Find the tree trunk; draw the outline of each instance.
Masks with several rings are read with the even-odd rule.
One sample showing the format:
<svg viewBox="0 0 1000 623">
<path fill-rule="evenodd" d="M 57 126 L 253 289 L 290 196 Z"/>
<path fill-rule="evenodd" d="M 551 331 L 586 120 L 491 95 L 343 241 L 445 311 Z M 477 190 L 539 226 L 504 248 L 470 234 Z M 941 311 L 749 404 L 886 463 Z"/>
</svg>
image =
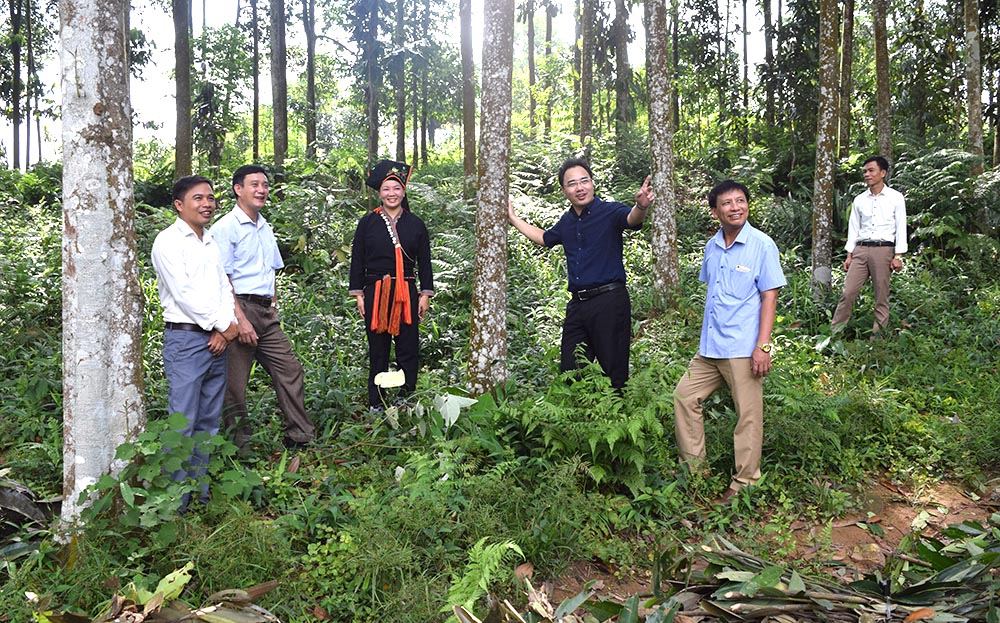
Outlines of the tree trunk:
<svg viewBox="0 0 1000 623">
<path fill-rule="evenodd" d="M 75 523 L 83 506 L 78 502 L 81 492 L 108 472 L 121 470 L 114 460 L 116 447 L 134 438 L 145 426 L 142 383 L 142 296 L 135 245 L 131 141 L 132 131 L 126 46 L 129 34 L 125 28 L 128 0 L 63 0 L 59 1 L 61 61 L 63 167 L 63 375 L 64 497 L 61 520 L 68 525 Z"/>
<path fill-rule="evenodd" d="M 429 67 L 426 61 L 422 65 L 420 84 L 421 91 L 419 99 L 421 114 L 421 130 L 420 143 L 421 164 L 426 165 L 429 159 L 428 152 L 428 79 Z M 424 9 L 422 23 L 422 29 L 425 34 L 425 38 L 429 36 L 431 25 L 431 4 L 430 0 L 424 0 L 423 7 Z"/>
<path fill-rule="evenodd" d="M 525 16 L 527 24 L 527 48 L 529 99 L 529 125 L 532 135 L 534 135 L 536 126 L 536 75 L 535 50 L 535 37 L 534 20 L 536 9 L 534 0 L 527 0 L 525 10 Z"/>
<path fill-rule="evenodd" d="M 652 184 L 656 197 L 655 205 L 651 209 L 652 228 L 653 282 L 655 304 L 661 309 L 671 306 L 680 281 L 677 248 L 676 203 L 674 180 L 673 111 L 673 95 L 671 85 L 671 52 L 668 40 L 670 0 L 647 0 L 644 5 L 646 13 L 647 87 L 649 98 L 649 135 L 653 172 Z"/>
<path fill-rule="evenodd" d="M 12 168 L 18 171 L 21 167 L 20 160 L 20 142 L 21 110 L 20 106 L 22 81 L 21 80 L 21 51 L 22 25 L 22 9 L 20 0 L 10 0 L 9 4 L 10 20 L 10 44 L 11 66 L 10 116 L 13 133 L 10 157 Z"/>
<path fill-rule="evenodd" d="M 382 84 L 379 67 L 377 31 L 379 22 L 378 17 L 378 7 L 379 3 L 373 0 L 358 3 L 358 8 L 364 12 L 362 19 L 366 21 L 364 32 L 359 42 L 362 49 L 363 63 L 365 74 L 365 93 L 367 128 L 368 170 L 379 158 L 379 96 Z"/>
<path fill-rule="evenodd" d="M 405 11 L 404 0 L 396 0 L 395 7 L 395 27 L 393 33 L 393 42 L 395 49 L 392 55 L 392 81 L 394 89 L 396 115 L 395 113 L 396 140 L 395 159 L 401 162 L 406 162 L 405 130 L 406 116 L 406 99 L 405 58 L 403 47 L 406 36 L 403 16 Z"/>
<path fill-rule="evenodd" d="M 976 157 L 970 168 L 970 175 L 975 176 L 981 175 L 984 170 L 984 163 L 982 93 L 982 74 L 980 50 L 979 4 L 977 0 L 964 0 L 965 41 L 966 45 L 966 67 L 968 130 L 968 151 Z"/>
<path fill-rule="evenodd" d="M 888 0 L 873 0 L 873 24 L 875 51 L 877 110 L 876 119 L 878 138 L 878 147 L 880 154 L 892 162 L 893 140 L 892 140 L 889 62 L 887 47 L 886 12 Z"/>
<path fill-rule="evenodd" d="M 465 199 L 469 200 L 476 196 L 476 178 L 477 174 L 476 153 L 476 94 L 474 61 L 472 45 L 472 33 L 471 0 L 459 0 L 462 74 L 463 118 L 463 170 L 464 174 L 463 195 Z"/>
<path fill-rule="evenodd" d="M 506 311 L 507 307 L 507 243 L 511 130 L 514 0 L 486 0 L 482 70 L 482 99 L 479 194 L 476 223 L 475 275 L 473 285 L 468 376 L 469 389 L 476 396 L 492 390 L 507 379 Z"/>
<path fill-rule="evenodd" d="M 815 286 L 827 289 L 831 286 L 832 264 L 832 238 L 831 234 L 834 192 L 833 181 L 836 144 L 838 111 L 837 104 L 837 40 L 838 0 L 820 0 L 819 79 L 819 100 L 817 118 L 816 161 L 814 176 L 812 248 L 812 278 Z"/>
<path fill-rule="evenodd" d="M 615 127 L 617 152 L 620 159 L 626 151 L 628 125 L 633 121 L 630 93 L 631 75 L 628 54 L 628 9 L 625 0 L 615 0 L 614 36 L 616 44 L 615 57 L 616 65 L 615 88 L 616 96 Z"/>
<path fill-rule="evenodd" d="M 24 118 L 25 122 L 25 170 L 31 166 L 31 142 L 32 135 L 31 119 L 32 115 L 31 100 L 33 91 L 32 86 L 33 82 L 38 85 L 34 57 L 32 7 L 31 0 L 25 0 L 25 38 L 27 62 L 26 72 L 27 76 L 25 94 Z M 38 143 L 41 144 L 41 135 L 38 135 Z"/>
<path fill-rule="evenodd" d="M 680 0 L 670 0 L 670 32 L 672 44 L 671 51 L 672 55 L 671 62 L 674 77 L 679 75 L 679 64 L 680 58 L 679 47 L 680 43 L 679 38 L 679 10 Z M 679 129 L 680 123 L 679 100 L 678 89 L 672 88 L 670 90 L 673 131 L 676 133 Z"/>
<path fill-rule="evenodd" d="M 258 6 L 258 0 L 250 0 L 252 23 L 253 64 L 252 71 L 253 86 L 252 103 L 252 138 L 253 162 L 260 162 L 260 73 L 259 69 L 260 63 L 260 36 Z"/>
<path fill-rule="evenodd" d="M 551 75 L 550 71 L 553 51 L 552 37 L 553 31 L 553 19 L 556 8 L 550 0 L 546 4 L 545 51 L 545 67 L 547 68 L 545 82 L 546 98 L 545 102 L 544 125 L 544 135 L 547 139 L 551 133 L 551 129 L 553 102 Z"/>
<path fill-rule="evenodd" d="M 742 105 L 742 111 L 740 125 L 740 143 L 741 147 L 746 148 L 748 141 L 748 131 L 750 111 L 749 106 L 749 93 L 750 89 L 749 76 L 748 39 L 748 0 L 742 0 L 742 21 L 741 28 L 742 32 L 743 54 Z"/>
<path fill-rule="evenodd" d="M 192 174 L 193 141 L 191 111 L 191 57 L 189 24 L 191 16 L 191 0 L 173 0 L 173 15 L 175 42 L 175 81 L 176 103 L 175 152 L 175 175 L 179 177 Z"/>
<path fill-rule="evenodd" d="M 288 148 L 287 80 L 286 75 L 285 17 L 284 0 L 270 0 L 271 52 L 270 60 L 272 89 L 273 133 L 274 165 L 277 170 L 275 175 L 280 176 Z"/>
<path fill-rule="evenodd" d="M 853 66 L 853 38 L 854 16 L 854 0 L 844 0 L 841 51 L 840 84 L 839 95 L 839 156 L 843 159 L 850 155 L 851 147 L 850 143 L 851 125 L 851 104 L 853 93 L 853 82 L 852 78 Z"/>
<path fill-rule="evenodd" d="M 589 155 L 591 139 L 593 134 L 592 128 L 593 118 L 593 90 L 594 80 L 593 75 L 595 42 L 594 40 L 595 0 L 581 0 L 582 4 L 581 23 L 581 39 L 580 82 L 580 143 L 585 155 Z"/>
<path fill-rule="evenodd" d="M 762 0 L 765 46 L 764 50 L 765 58 L 765 75 L 764 79 L 765 97 L 765 123 L 767 128 L 775 128 L 775 88 L 774 73 L 775 69 L 774 62 L 774 28 L 772 18 L 772 9 L 771 0 Z M 853 0 L 844 0 L 848 2 L 853 2 Z"/>
<path fill-rule="evenodd" d="M 317 112 L 315 74 L 315 54 L 316 42 L 315 19 L 315 0 L 302 0 L 303 14 L 303 23 L 306 39 L 306 76 L 307 80 L 306 93 L 305 129 L 306 133 L 306 157 L 314 160 L 316 156 L 317 124 Z"/>
</svg>

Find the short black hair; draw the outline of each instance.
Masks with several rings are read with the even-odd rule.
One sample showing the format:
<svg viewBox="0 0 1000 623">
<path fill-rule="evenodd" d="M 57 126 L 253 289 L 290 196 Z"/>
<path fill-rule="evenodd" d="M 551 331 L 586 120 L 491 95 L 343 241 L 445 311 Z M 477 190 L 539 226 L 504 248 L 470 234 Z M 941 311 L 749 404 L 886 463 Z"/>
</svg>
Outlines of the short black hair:
<svg viewBox="0 0 1000 623">
<path fill-rule="evenodd" d="M 884 171 L 888 172 L 890 165 L 887 159 L 880 155 L 876 155 L 868 158 L 864 161 L 862 166 L 872 162 L 875 162 L 880 169 Z"/>
<path fill-rule="evenodd" d="M 250 174 L 262 173 L 269 178 L 269 176 L 265 168 L 259 165 L 251 164 L 241 166 L 234 171 L 232 181 L 232 186 L 234 187 L 238 185 L 242 186 L 246 176 Z"/>
<path fill-rule="evenodd" d="M 563 186 L 564 177 L 566 172 L 571 168 L 577 167 L 581 167 L 585 169 L 590 177 L 593 178 L 593 174 L 589 164 L 585 159 L 575 157 L 566 160 L 558 170 L 558 179 L 560 186 Z"/>
<path fill-rule="evenodd" d="M 206 183 L 212 188 L 212 182 L 208 178 L 198 175 L 191 175 L 182 177 L 176 180 L 172 189 L 172 201 L 183 201 L 188 191 L 199 184 Z"/>
<path fill-rule="evenodd" d="M 751 196 L 749 190 L 746 185 L 731 179 L 728 179 L 721 182 L 711 189 L 707 197 L 710 208 L 716 208 L 719 195 L 728 193 L 734 190 L 740 190 L 744 195 L 749 204 Z"/>
</svg>

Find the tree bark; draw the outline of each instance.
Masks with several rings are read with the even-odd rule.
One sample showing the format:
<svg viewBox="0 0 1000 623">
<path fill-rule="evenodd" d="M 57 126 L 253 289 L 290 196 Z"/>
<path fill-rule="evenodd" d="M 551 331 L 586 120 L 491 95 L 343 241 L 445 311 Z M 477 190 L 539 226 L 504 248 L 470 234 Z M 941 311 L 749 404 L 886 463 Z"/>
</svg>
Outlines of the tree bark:
<svg viewBox="0 0 1000 623">
<path fill-rule="evenodd" d="M 469 389 L 476 396 L 492 390 L 507 379 L 506 311 L 507 307 L 507 244 L 511 130 L 514 0 L 486 0 L 482 71 L 482 102 L 478 208 L 476 222 L 475 272 L 473 285 L 468 376 Z"/>
<path fill-rule="evenodd" d="M 594 51 L 595 45 L 594 38 L 595 0 L 582 0 L 581 27 L 580 98 L 580 144 L 585 154 L 589 154 L 590 141 L 593 135 L 593 119 Z"/>
<path fill-rule="evenodd" d="M 396 112 L 395 116 L 396 136 L 396 146 L 395 155 L 396 161 L 406 162 L 406 136 L 405 132 L 406 116 L 406 100 L 405 55 L 403 51 L 404 40 L 406 35 L 405 30 L 404 17 L 405 11 L 404 0 L 396 0 L 395 7 L 395 27 L 393 33 L 393 41 L 395 49 L 392 54 L 392 70 Z"/>
<path fill-rule="evenodd" d="M 632 78 L 628 55 L 628 9 L 625 0 L 615 0 L 614 36 L 616 45 L 615 54 L 616 69 L 615 84 L 616 101 L 615 120 L 616 143 L 617 151 L 620 157 L 625 153 L 626 149 L 628 127 L 633 120 L 630 92 L 630 87 Z"/>
<path fill-rule="evenodd" d="M 819 59 L 819 100 L 817 118 L 816 163 L 814 174 L 812 247 L 812 281 L 817 288 L 827 289 L 831 286 L 832 266 L 832 238 L 831 234 L 834 192 L 833 186 L 834 160 L 836 147 L 838 114 L 837 40 L 838 0 L 820 0 Z"/>
<path fill-rule="evenodd" d="M 671 0 L 670 5 L 670 14 L 672 49 L 672 56 L 671 60 L 674 76 L 679 75 L 680 56 L 679 23 L 680 20 L 679 11 L 680 0 Z M 671 88 L 671 100 L 673 131 L 678 132 L 680 124 L 679 99 L 678 89 Z"/>
<path fill-rule="evenodd" d="M 315 0 L 302 0 L 302 6 L 303 14 L 302 18 L 306 39 L 306 103 L 305 120 L 306 142 L 306 157 L 313 160 L 316 156 L 317 124 L 317 105 L 316 101 L 315 66 L 316 35 L 315 24 Z"/>
<path fill-rule="evenodd" d="M 64 492 L 62 522 L 74 525 L 83 507 L 79 500 L 81 492 L 108 472 L 121 470 L 114 460 L 116 447 L 134 438 L 145 426 L 142 384 L 142 296 L 135 245 L 131 141 L 132 129 L 127 58 L 128 31 L 125 27 L 129 6 L 128 0 L 60 0 L 60 17 L 63 172 L 63 384 Z"/>
<path fill-rule="evenodd" d="M 525 11 L 525 17 L 527 25 L 527 39 L 529 102 L 529 126 L 533 135 L 536 127 L 536 74 L 535 51 L 535 37 L 534 20 L 536 7 L 533 0 L 526 0 Z"/>
<path fill-rule="evenodd" d="M 253 57 L 253 66 L 252 70 L 253 80 L 252 124 L 253 144 L 253 162 L 260 162 L 260 37 L 258 6 L 258 0 L 250 0 L 252 17 Z"/>
<path fill-rule="evenodd" d="M 650 215 L 652 222 L 653 283 L 655 304 L 661 310 L 673 305 L 674 297 L 680 281 L 677 248 L 676 205 L 674 178 L 674 155 L 673 96 L 671 84 L 671 51 L 668 43 L 670 0 L 648 0 L 644 4 L 646 13 L 647 87 L 649 98 L 649 133 L 652 165 L 652 185 L 657 199 Z"/>
<path fill-rule="evenodd" d="M 768 128 L 775 128 L 775 94 L 774 73 L 775 69 L 774 62 L 774 31 L 771 0 L 761 0 L 764 24 L 765 54 L 765 75 L 764 79 L 765 97 L 765 123 Z M 844 0 L 848 2 L 853 2 L 853 0 Z"/>
<path fill-rule="evenodd" d="M 365 93 L 367 128 L 368 170 L 378 160 L 379 152 L 379 131 L 380 127 L 379 112 L 379 97 L 382 85 L 381 76 L 378 65 L 379 59 L 377 33 L 379 21 L 378 16 L 378 2 L 374 0 L 362 0 L 356 6 L 362 13 L 359 20 L 365 23 L 359 41 L 362 52 L 362 60 L 365 76 Z"/>
<path fill-rule="evenodd" d="M 551 73 L 547 70 L 551 67 L 553 49 L 552 38 L 553 30 L 553 17 L 557 9 L 551 0 L 547 0 L 545 7 L 546 18 L 545 35 L 545 67 L 547 68 L 544 87 L 546 91 L 543 134 L 547 139 L 550 135 L 552 118 L 553 101 Z"/>
<path fill-rule="evenodd" d="M 476 196 L 476 177 L 477 173 L 476 154 L 476 94 L 474 61 L 472 45 L 472 33 L 471 0 L 459 0 L 462 74 L 463 118 L 463 170 L 464 174 L 463 195 L 465 199 L 469 200 Z"/>
<path fill-rule="evenodd" d="M 20 156 L 21 148 L 20 144 L 21 116 L 21 92 L 22 88 L 21 73 L 21 46 L 23 14 L 20 0 L 9 0 L 10 25 L 11 34 L 10 39 L 11 71 L 10 117 L 12 128 L 12 147 L 9 155 L 13 169 L 17 170 L 21 169 Z"/>
<path fill-rule="evenodd" d="M 839 100 L 839 157 L 843 159 L 850 155 L 851 147 L 850 143 L 851 127 L 851 105 L 853 93 L 853 81 L 852 77 L 853 63 L 854 0 L 844 0 L 841 52 Z"/>
<path fill-rule="evenodd" d="M 288 128 L 287 95 L 285 27 L 285 21 L 284 0 L 270 0 L 271 50 L 271 68 L 274 164 L 277 176 L 282 176 L 281 172 L 288 149 Z"/>
<path fill-rule="evenodd" d="M 175 152 L 175 175 L 179 177 L 192 174 L 193 141 L 191 111 L 192 106 L 191 95 L 191 57 L 189 24 L 191 17 L 191 0 L 173 0 L 173 15 L 175 42 L 175 81 L 176 103 Z"/>
<path fill-rule="evenodd" d="M 887 37 L 886 20 L 887 0 L 873 0 L 873 26 L 875 49 L 876 83 L 877 106 L 876 119 L 878 138 L 878 146 L 880 154 L 892 162 L 893 141 L 892 137 L 889 62 L 887 47 Z"/>
<path fill-rule="evenodd" d="M 975 176 L 981 175 L 984 170 L 983 121 L 982 98 L 982 78 L 979 13 L 979 0 L 963 0 L 964 12 L 966 55 L 967 111 L 968 117 L 968 150 L 975 158 L 970 168 L 970 175 Z"/>
</svg>

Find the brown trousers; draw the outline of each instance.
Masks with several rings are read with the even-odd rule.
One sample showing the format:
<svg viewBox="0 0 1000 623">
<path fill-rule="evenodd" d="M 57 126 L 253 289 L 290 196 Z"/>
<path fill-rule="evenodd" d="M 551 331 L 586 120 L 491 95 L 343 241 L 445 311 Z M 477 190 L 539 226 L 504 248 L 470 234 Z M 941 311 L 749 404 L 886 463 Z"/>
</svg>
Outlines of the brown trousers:
<svg viewBox="0 0 1000 623">
<path fill-rule="evenodd" d="M 753 375 L 751 358 L 717 359 L 702 357 L 699 353 L 692 360 L 687 371 L 681 377 L 674 394 L 675 420 L 675 430 L 680 459 L 696 470 L 706 462 L 705 440 L 702 402 L 724 383 L 729 387 L 734 401 L 738 420 L 734 433 L 734 449 L 735 471 L 730 487 L 735 490 L 756 483 L 761 475 L 760 469 L 763 432 L 763 379 Z"/>
<path fill-rule="evenodd" d="M 285 418 L 285 437 L 296 442 L 307 442 L 315 437 L 315 428 L 304 407 L 304 376 L 303 367 L 293 351 L 290 342 L 281 328 L 275 308 L 237 299 L 249 321 L 258 335 L 258 345 L 243 344 L 235 339 L 228 347 L 228 375 L 223 411 L 224 426 L 232 431 L 234 444 L 241 448 L 247 443 L 252 433 L 247 417 L 246 390 L 254 360 L 258 361 L 270 376 L 276 393 L 276 401 Z"/>
<path fill-rule="evenodd" d="M 852 255 L 852 260 L 845 278 L 844 289 L 831 321 L 831 329 L 844 325 L 850 320 L 853 305 L 866 281 L 871 278 L 873 286 L 875 302 L 873 332 L 877 332 L 882 328 L 887 327 L 889 322 L 889 306 L 891 263 L 894 256 L 894 248 L 890 246 L 879 247 L 857 246 Z"/>
</svg>

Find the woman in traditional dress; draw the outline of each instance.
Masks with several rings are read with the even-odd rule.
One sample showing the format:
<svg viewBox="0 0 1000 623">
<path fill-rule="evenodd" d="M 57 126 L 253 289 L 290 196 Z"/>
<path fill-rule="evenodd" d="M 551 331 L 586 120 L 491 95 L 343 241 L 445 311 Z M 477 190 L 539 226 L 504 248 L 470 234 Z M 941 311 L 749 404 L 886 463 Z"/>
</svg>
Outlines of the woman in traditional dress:
<svg viewBox="0 0 1000 623">
<path fill-rule="evenodd" d="M 369 405 L 372 410 L 381 410 L 388 403 L 375 382 L 375 376 L 389 369 L 391 344 L 395 343 L 396 365 L 404 373 L 405 381 L 399 396 L 404 397 L 414 390 L 417 378 L 419 345 L 418 324 L 428 312 L 430 299 L 434 292 L 428 231 L 423 221 L 411 212 L 406 195 L 406 187 L 412 168 L 404 163 L 382 160 L 369 173 L 365 184 L 379 192 L 380 206 L 360 219 L 353 238 L 349 288 L 349 294 L 355 296 L 358 311 L 365 322 L 369 348 L 369 370 L 368 385 Z M 419 273 L 420 287 L 418 293 L 416 277 Z"/>
</svg>

